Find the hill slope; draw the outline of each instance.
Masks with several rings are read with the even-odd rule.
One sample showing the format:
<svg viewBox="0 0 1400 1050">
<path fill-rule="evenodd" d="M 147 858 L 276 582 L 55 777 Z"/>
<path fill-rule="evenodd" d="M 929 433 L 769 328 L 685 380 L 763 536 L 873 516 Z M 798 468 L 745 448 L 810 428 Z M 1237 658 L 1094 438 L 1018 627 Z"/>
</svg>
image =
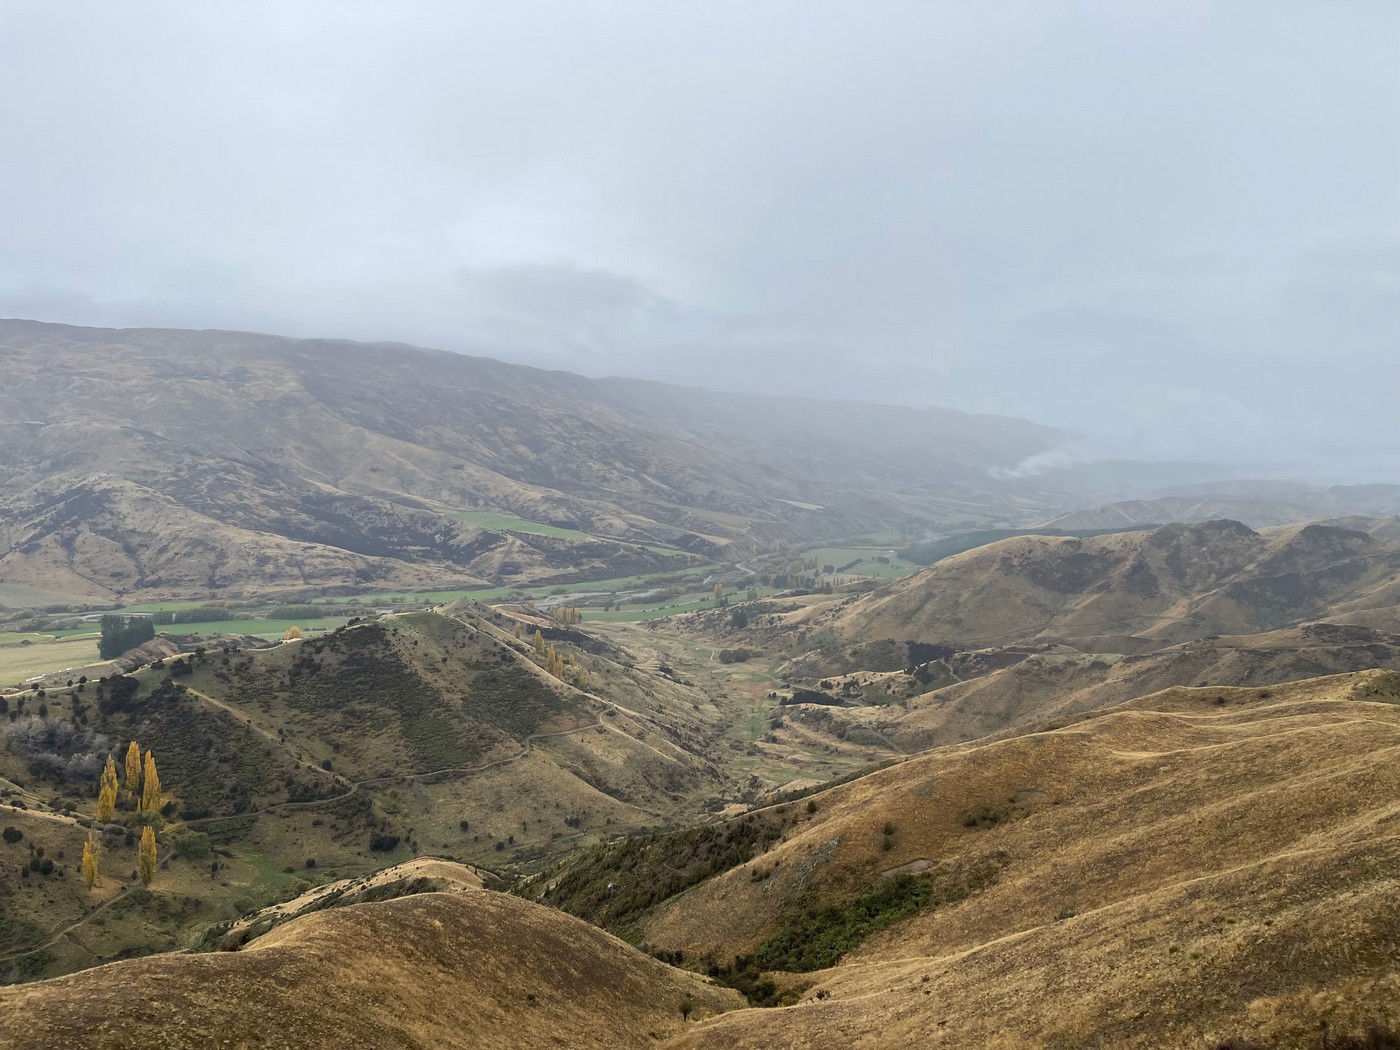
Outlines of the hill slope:
<svg viewBox="0 0 1400 1050">
<path fill-rule="evenodd" d="M 462 585 L 580 573 L 599 579 L 662 569 L 689 554 L 704 556 L 788 536 L 849 534 L 879 528 L 932 495 L 979 504 L 956 515 L 1028 513 L 1005 485 L 987 480 L 987 469 L 1011 464 L 1058 441 L 1059 433 L 1018 420 L 828 403 L 765 403 L 658 385 L 603 381 L 399 345 L 287 339 L 246 333 L 92 329 L 0 320 L 0 354 L 8 381 L 0 396 L 0 581 L 91 599 L 282 592 L 332 587 Z M 870 423 L 879 418 L 884 448 L 918 448 L 921 454 L 873 455 Z M 929 463 L 924 448 L 944 450 Z"/>
<path fill-rule="evenodd" d="M 918 673 L 874 676 L 879 685 L 903 695 L 903 700 L 870 713 L 861 721 L 907 750 L 1026 730 L 1036 725 L 1097 710 L 1176 685 L 1266 687 L 1319 676 L 1378 668 L 1400 671 L 1400 636 L 1355 626 L 1321 623 L 1256 635 L 1222 636 L 1174 645 L 1146 654 L 1084 653 L 1064 645 L 1026 645 L 960 653 L 935 666 L 957 680 L 926 692 L 917 692 Z"/>
<path fill-rule="evenodd" d="M 866 598 L 846 605 L 831 622 L 839 633 L 856 639 L 910 639 L 963 646 L 997 644 L 1034 639 L 1084 642 L 1105 651 L 1139 651 L 1214 634 L 1248 634 L 1277 629 L 1308 620 L 1375 610 L 1394 610 L 1400 603 L 1400 545 L 1359 531 L 1316 524 L 1283 527 L 1260 533 L 1231 520 L 1090 538 L 1024 537 L 998 542 L 947 559 Z"/>
<path fill-rule="evenodd" d="M 462 602 L 447 615 L 423 613 L 386 617 L 266 650 L 207 651 L 161 661 L 130 674 L 6 698 L 12 716 L 0 737 L 0 815 L 24 837 L 0 843 L 0 979 L 58 974 L 121 956 L 186 945 L 217 920 L 293 895 L 326 879 L 357 874 L 433 852 L 494 868 L 533 864 L 628 829 L 675 826 L 736 795 L 742 782 L 714 762 L 710 742 L 730 714 L 690 686 L 638 667 L 627 652 L 542 616 L 547 643 L 577 662 L 566 682 L 548 673 L 530 643 L 514 639 L 511 618 Z M 131 739 L 155 753 L 164 791 L 164 820 L 156 820 L 162 866 L 151 891 L 132 885 L 140 817 L 124 802 L 111 823 L 94 823 L 96 774 L 108 752 L 120 763 Z M 89 828 L 103 849 L 102 886 L 89 895 L 78 864 Z M 71 934 L 51 941 L 42 931 L 71 928 Z"/>
<path fill-rule="evenodd" d="M 784 829 L 746 861 L 649 910 L 640 921 L 652 946 L 721 962 L 740 952 L 775 970 L 811 959 L 824 968 L 803 976 L 801 1003 L 789 1009 L 745 1011 L 707 1022 L 676 1041 L 678 1047 L 832 1047 L 934 1044 L 959 1047 L 1206 1046 L 1235 1035 L 1282 1047 L 1314 1046 L 1324 1016 L 1335 1033 L 1400 1022 L 1399 939 L 1400 675 L 1367 671 L 1272 689 L 1174 689 L 1139 699 L 1058 731 L 935 751 L 767 814 Z M 902 871 L 909 882 L 924 880 L 927 904 L 863 938 L 852 933 L 878 906 L 871 895 L 884 886 L 887 902 Z M 570 906 L 568 867 L 550 895 Z"/>
<path fill-rule="evenodd" d="M 579 920 L 502 894 L 476 891 L 427 894 L 321 912 L 292 921 L 237 952 L 158 957 L 121 963 L 18 989 L 0 990 L 0 1048 L 102 1048 L 276 1046 L 297 1050 L 362 1046 L 513 1048 L 600 1045 L 642 1046 L 684 1026 L 679 1007 L 688 1001 L 697 1018 L 741 1005 L 739 995 L 657 962 Z"/>
<path fill-rule="evenodd" d="M 932 1044 L 953 1047 L 1211 1046 L 1235 1036 L 1273 1048 L 1315 1046 L 1323 1019 L 1335 1036 L 1400 1023 L 1400 824 L 1400 674 L 1373 670 L 1259 690 L 1171 688 L 1049 732 L 939 749 L 812 796 L 685 832 L 610 843 L 529 884 L 549 901 L 629 928 L 660 952 L 721 973 L 749 972 L 757 995 L 783 995 L 788 1008 L 735 1010 L 740 998 L 655 962 L 583 923 L 520 900 L 472 889 L 477 873 L 422 867 L 452 890 L 314 912 L 288 921 L 234 953 L 153 956 L 0 992 L 1 1045 L 103 1047 L 203 1045 L 216 1029 L 238 1045 L 261 1045 L 276 1017 L 278 1045 L 592 1046 L 835 1047 Z"/>
</svg>

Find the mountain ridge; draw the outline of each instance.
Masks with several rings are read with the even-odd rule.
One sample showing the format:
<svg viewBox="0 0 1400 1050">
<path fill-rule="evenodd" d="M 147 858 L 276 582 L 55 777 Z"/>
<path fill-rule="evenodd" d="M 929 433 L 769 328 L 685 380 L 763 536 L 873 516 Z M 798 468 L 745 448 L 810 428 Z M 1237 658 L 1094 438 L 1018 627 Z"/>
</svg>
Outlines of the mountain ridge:
<svg viewBox="0 0 1400 1050">
<path fill-rule="evenodd" d="M 849 534 L 887 527 L 893 518 L 928 513 L 927 498 L 961 500 L 957 516 L 1019 517 L 1044 499 L 991 479 L 989 472 L 1058 442 L 1059 432 L 1024 421 L 931 409 L 890 409 L 831 401 L 819 409 L 767 399 L 762 413 L 746 409 L 756 398 L 650 385 L 641 394 L 628 384 L 420 348 L 206 330 L 96 329 L 0 320 L 0 351 L 9 381 L 0 401 L 0 581 L 28 585 L 55 578 L 80 597 L 187 597 L 252 590 L 364 585 L 419 587 L 428 579 L 458 587 L 579 573 L 599 578 L 662 570 L 678 557 L 741 553 L 784 538 Z M 484 513 L 555 526 L 555 532 L 473 524 Z M 247 552 L 259 571 L 222 565 L 235 548 Z M 914 449 L 940 447 L 933 460 Z M 881 441 L 868 432 L 881 419 Z"/>
</svg>

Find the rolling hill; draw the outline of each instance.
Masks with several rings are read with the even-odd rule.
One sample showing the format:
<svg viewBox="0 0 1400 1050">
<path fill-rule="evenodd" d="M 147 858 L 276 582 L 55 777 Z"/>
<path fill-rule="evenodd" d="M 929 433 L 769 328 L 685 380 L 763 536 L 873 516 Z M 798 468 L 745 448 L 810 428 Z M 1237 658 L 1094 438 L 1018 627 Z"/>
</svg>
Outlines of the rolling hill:
<svg viewBox="0 0 1400 1050">
<path fill-rule="evenodd" d="M 908 752 L 997 734 L 1004 735 L 1055 723 L 1177 685 L 1269 687 L 1308 678 L 1379 668 L 1400 671 L 1400 636 L 1364 627 L 1319 623 L 1264 634 L 1214 637 L 1170 646 L 1146 654 L 1083 653 L 1069 646 L 1042 644 L 962 652 L 935 667 L 954 681 L 922 692 L 916 674 L 875 675 L 874 687 L 894 690 L 901 699 L 868 713 L 858 722 Z"/>
<path fill-rule="evenodd" d="M 235 1045 L 330 1046 L 343 1044 L 473 1046 L 841 1047 L 931 1044 L 952 1047 L 1332 1047 L 1400 1024 L 1397 800 L 1400 796 L 1400 674 L 1372 670 L 1263 689 L 1177 687 L 1136 699 L 1055 730 L 937 749 L 849 782 L 713 824 L 596 847 L 523 884 L 523 892 L 637 938 L 672 968 L 560 911 L 481 889 L 479 872 L 430 858 L 308 894 L 209 951 L 124 961 L 0 992 L 4 1047 L 206 1046 L 214 1031 Z M 744 990 L 759 1009 L 704 978 L 705 972 Z"/>
<path fill-rule="evenodd" d="M 1322 1021 L 1337 1035 L 1400 1022 L 1396 881 L 1400 675 L 1373 671 L 1300 682 L 1270 690 L 1171 688 L 1093 715 L 1055 731 L 941 748 L 857 780 L 709 829 L 710 863 L 722 868 L 659 903 L 639 897 L 632 912 L 609 912 L 594 889 L 600 872 L 612 870 L 616 897 L 626 900 L 663 856 L 705 858 L 692 832 L 651 841 L 635 856 L 621 847 L 566 863 L 539 887 L 546 901 L 641 932 L 654 950 L 708 967 L 757 969 L 757 991 L 795 1004 L 786 1009 L 737 1011 L 689 1030 L 674 1046 L 833 1047 L 931 1044 L 962 1047 L 1213 1046 L 1235 1036 L 1267 1047 L 1316 1047 Z M 731 860 L 724 845 L 754 821 L 770 823 L 776 833 L 752 837 Z"/>
<path fill-rule="evenodd" d="M 839 609 L 826 624 L 848 639 L 909 639 L 968 647 L 1034 640 L 1065 641 L 1097 651 L 1135 652 L 1215 634 L 1249 634 L 1278 629 L 1309 620 L 1372 612 L 1393 617 L 1400 602 L 1400 546 L 1362 531 L 1317 524 L 1288 526 L 1257 532 L 1237 522 L 1222 520 L 1193 525 L 1171 524 L 1154 530 L 1088 538 L 1022 537 L 991 544 L 950 558 Z"/>
<path fill-rule="evenodd" d="M 112 964 L 40 984 L 0 991 L 0 1047 L 26 1049 L 275 1046 L 296 1050 L 358 1046 L 521 1048 L 594 1045 L 643 1046 L 686 1026 L 681 1004 L 695 1021 L 743 1004 L 738 994 L 657 962 L 584 922 L 507 895 L 469 888 L 470 872 L 464 869 L 452 892 L 430 892 L 308 914 L 266 934 L 238 952 L 161 956 Z"/>
<path fill-rule="evenodd" d="M 693 687 L 640 666 L 628 652 L 546 617 L 536 617 L 544 642 L 575 662 L 562 679 L 547 672 L 526 628 L 517 641 L 511 617 L 463 601 L 445 611 L 374 618 L 323 636 L 259 650 L 210 650 L 155 661 L 136 672 L 6 697 L 10 718 L 0 737 L 0 815 L 22 837 L 0 844 L 0 888 L 13 897 L 0 916 L 0 976 L 55 974 L 138 951 L 177 948 L 211 924 L 341 874 L 361 873 L 430 852 L 497 868 L 533 864 L 631 829 L 676 826 L 739 794 L 744 780 L 720 764 L 731 752 L 714 744 L 731 713 Z M 107 752 L 122 755 L 131 739 L 157 756 L 166 803 L 158 828 L 163 867 L 154 894 L 131 884 L 140 819 L 126 804 L 107 825 L 92 819 L 98 769 Z M 104 851 L 105 889 L 92 899 L 83 886 L 77 861 L 90 830 Z M 40 933 L 71 921 L 81 928 L 51 943 Z"/>
</svg>

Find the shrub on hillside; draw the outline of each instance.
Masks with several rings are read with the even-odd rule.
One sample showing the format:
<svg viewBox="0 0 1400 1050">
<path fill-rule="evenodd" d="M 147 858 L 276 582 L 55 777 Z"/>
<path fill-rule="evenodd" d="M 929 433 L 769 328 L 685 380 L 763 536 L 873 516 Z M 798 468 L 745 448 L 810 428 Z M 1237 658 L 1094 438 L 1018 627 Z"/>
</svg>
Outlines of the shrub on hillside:
<svg viewBox="0 0 1400 1050">
<path fill-rule="evenodd" d="M 59 779 L 75 780 L 95 777 L 110 746 L 107 738 L 75 723 L 36 715 L 19 718 L 3 727 L 3 736 L 7 750 L 13 755 L 24 760 L 38 774 Z"/>
</svg>

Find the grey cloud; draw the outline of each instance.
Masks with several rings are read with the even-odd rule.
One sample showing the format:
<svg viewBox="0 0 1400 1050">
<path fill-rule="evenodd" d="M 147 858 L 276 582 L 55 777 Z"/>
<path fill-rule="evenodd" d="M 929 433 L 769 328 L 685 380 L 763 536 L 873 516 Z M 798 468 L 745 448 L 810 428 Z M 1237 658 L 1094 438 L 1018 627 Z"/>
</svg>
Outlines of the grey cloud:
<svg viewBox="0 0 1400 1050">
<path fill-rule="evenodd" d="M 1400 159 L 1392 147 L 1400 124 L 1399 8 L 1387 3 L 1318 4 L 1136 0 L 1129 4 L 905 3 L 637 4 L 597 2 L 193 5 L 13 2 L 0 15 L 0 313 L 93 324 L 220 326 L 415 342 L 581 371 L 1020 414 L 1083 434 L 1081 453 L 1228 460 L 1249 469 L 1394 479 L 1400 423 L 1392 409 L 1400 334 Z"/>
</svg>

